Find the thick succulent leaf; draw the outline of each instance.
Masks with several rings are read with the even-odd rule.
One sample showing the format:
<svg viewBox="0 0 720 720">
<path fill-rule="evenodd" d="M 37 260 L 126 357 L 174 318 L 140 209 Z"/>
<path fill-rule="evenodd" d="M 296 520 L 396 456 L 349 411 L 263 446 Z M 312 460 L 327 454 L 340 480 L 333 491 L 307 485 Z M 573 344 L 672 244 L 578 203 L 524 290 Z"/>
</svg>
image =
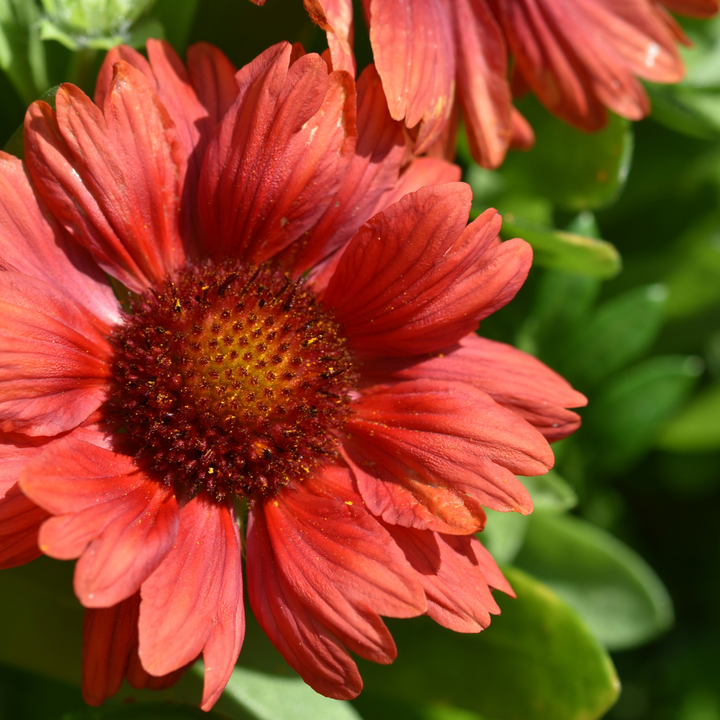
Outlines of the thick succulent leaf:
<svg viewBox="0 0 720 720">
<path fill-rule="evenodd" d="M 574 490 L 554 469 L 542 476 L 522 478 L 523 483 L 532 497 L 535 510 L 544 510 L 560 512 L 573 508 L 577 503 L 578 498 Z"/>
<path fill-rule="evenodd" d="M 592 438 L 592 451 L 598 464 L 607 469 L 618 469 L 628 466 L 639 457 L 650 447 L 657 432 L 678 411 L 689 396 L 702 369 L 702 362 L 698 357 L 670 356 L 656 356 L 614 376 L 599 389 L 597 398 L 587 412 L 585 418 L 588 436 Z"/>
<path fill-rule="evenodd" d="M 618 650 L 636 646 L 659 634 L 671 625 L 673 617 L 671 600 L 662 583 L 652 569 L 630 548 L 604 531 L 581 519 L 541 511 L 531 516 L 524 545 L 515 560 L 516 565 L 545 583 L 577 611 L 598 639 L 609 649 Z"/>
<path fill-rule="evenodd" d="M 608 376 L 642 356 L 651 346 L 659 334 L 664 320 L 664 304 L 668 294 L 665 285 L 656 284 L 637 288 L 617 296 L 599 306 L 595 314 L 572 335 L 567 344 L 564 363 L 559 369 L 575 383 L 584 388 Z"/>
<path fill-rule="evenodd" d="M 478 634 L 463 635 L 446 631 L 425 618 L 389 623 L 398 644 L 399 656 L 393 667 L 383 668 L 362 662 L 365 689 L 355 703 L 362 713 L 376 720 L 395 718 L 390 704 L 377 703 L 377 699 L 391 696 L 401 702 L 439 705 L 504 720 L 594 720 L 601 717 L 617 698 L 619 684 L 610 659 L 578 616 L 547 587 L 517 570 L 506 569 L 505 573 L 518 596 L 517 601 L 498 594 L 502 615 L 493 619 L 490 628 Z"/>
<path fill-rule="evenodd" d="M 633 146 L 632 123 L 610 112 L 607 126 L 599 132 L 587 133 L 570 127 L 543 108 L 531 96 L 517 103 L 519 109 L 529 121 L 536 133 L 536 144 L 530 153 L 513 153 L 507 159 L 501 171 L 502 175 L 515 190 L 546 197 L 564 209 L 576 211 L 603 207 L 615 200 L 625 185 L 631 163 Z"/>
<path fill-rule="evenodd" d="M 73 564 L 42 557 L 29 564 L 0 572 L 0 611 L 5 618 L 13 618 L 13 622 L 5 624 L 0 650 L 0 662 L 59 680 L 79 685 L 82 638 L 83 608 L 74 597 L 72 589 Z"/>
<path fill-rule="evenodd" d="M 691 402 L 678 414 L 669 420 L 662 429 L 656 441 L 657 446 L 667 450 L 684 452 L 710 451 L 720 449 L 720 394 L 720 383 L 717 382 L 695 396 Z"/>
<path fill-rule="evenodd" d="M 535 264 L 551 269 L 580 274 L 603 279 L 612 278 L 621 271 L 621 259 L 617 249 L 607 241 L 530 223 L 522 220 L 508 213 L 505 216 L 501 233 L 502 238 L 520 237 L 532 245 Z"/>
</svg>

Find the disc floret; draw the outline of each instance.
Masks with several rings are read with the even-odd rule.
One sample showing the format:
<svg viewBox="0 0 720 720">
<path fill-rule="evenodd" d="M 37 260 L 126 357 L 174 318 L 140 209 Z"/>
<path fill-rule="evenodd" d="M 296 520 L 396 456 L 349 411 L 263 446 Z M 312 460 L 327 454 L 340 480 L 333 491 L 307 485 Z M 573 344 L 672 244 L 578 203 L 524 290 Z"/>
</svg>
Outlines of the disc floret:
<svg viewBox="0 0 720 720">
<path fill-rule="evenodd" d="M 230 493 L 251 498 L 270 495 L 295 478 L 301 478 L 335 452 L 336 433 L 349 413 L 349 394 L 355 383 L 353 364 L 338 325 L 306 287 L 272 266 L 245 266 L 230 262 L 190 267 L 139 297 L 115 336 L 114 391 L 108 403 L 109 416 L 122 427 L 138 462 L 183 493 L 194 495 L 205 489 L 219 501 Z"/>
</svg>

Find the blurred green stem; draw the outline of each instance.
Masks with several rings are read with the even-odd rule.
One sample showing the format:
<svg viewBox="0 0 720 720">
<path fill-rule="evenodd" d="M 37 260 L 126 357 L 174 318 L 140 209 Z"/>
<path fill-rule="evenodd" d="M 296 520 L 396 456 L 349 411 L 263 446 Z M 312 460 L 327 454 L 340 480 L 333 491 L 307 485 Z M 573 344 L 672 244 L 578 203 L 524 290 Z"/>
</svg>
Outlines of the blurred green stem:
<svg viewBox="0 0 720 720">
<path fill-rule="evenodd" d="M 92 90 L 94 71 L 94 63 L 97 56 L 97 50 L 89 48 L 83 48 L 73 53 L 69 62 L 67 75 L 68 81 L 76 85 L 87 92 Z"/>
</svg>

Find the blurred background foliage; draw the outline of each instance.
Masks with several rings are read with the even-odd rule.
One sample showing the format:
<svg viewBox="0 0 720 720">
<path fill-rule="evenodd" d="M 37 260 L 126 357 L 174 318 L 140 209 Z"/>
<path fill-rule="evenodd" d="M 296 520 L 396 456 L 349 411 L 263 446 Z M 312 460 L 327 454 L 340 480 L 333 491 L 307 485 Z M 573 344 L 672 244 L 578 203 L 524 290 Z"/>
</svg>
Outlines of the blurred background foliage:
<svg viewBox="0 0 720 720">
<path fill-rule="evenodd" d="M 720 22 L 682 21 L 696 47 L 685 52 L 688 76 L 678 87 L 648 87 L 655 108 L 651 119 L 635 124 L 613 116 L 604 132 L 586 136 L 553 118 L 530 96 L 517 102 L 536 130 L 537 146 L 529 153 L 512 153 L 500 171 L 489 172 L 473 164 L 461 135 L 457 157 L 474 192 L 474 213 L 494 205 L 504 216 L 503 237 L 521 236 L 533 245 L 537 262 L 516 301 L 482 323 L 481 334 L 519 346 L 557 369 L 590 399 L 581 431 L 555 446 L 557 466 L 547 477 L 527 479 L 537 510 L 529 517 L 491 513 L 482 539 L 505 569 L 519 599 L 498 598 L 504 613 L 481 635 L 455 635 L 424 618 L 389 622 L 401 654 L 391 668 L 361 662 L 366 688 L 354 704 L 332 702 L 315 694 L 295 677 L 252 620 L 236 672 L 218 706 L 208 715 L 186 704 L 198 702 L 202 671 L 191 671 L 175 689 L 153 694 L 125 689 L 101 709 L 86 708 L 79 694 L 82 610 L 72 594 L 71 565 L 46 559 L 0 574 L 0 720 L 120 720 L 218 718 L 269 720 L 589 720 L 720 720 L 720 620 L 720 525 L 716 518 L 720 492 Z M 90 93 L 104 50 L 122 41 L 141 48 L 147 36 L 167 38 L 180 53 L 198 39 L 219 45 L 239 67 L 279 40 L 299 41 L 312 52 L 325 49 L 324 34 L 310 23 L 299 0 L 271 0 L 262 8 L 241 0 L 163 0 L 0 0 L 0 144 L 7 143 L 21 124 L 26 105 L 60 82 L 73 81 Z M 356 6 L 356 49 L 360 68 L 372 60 L 367 35 Z"/>
</svg>

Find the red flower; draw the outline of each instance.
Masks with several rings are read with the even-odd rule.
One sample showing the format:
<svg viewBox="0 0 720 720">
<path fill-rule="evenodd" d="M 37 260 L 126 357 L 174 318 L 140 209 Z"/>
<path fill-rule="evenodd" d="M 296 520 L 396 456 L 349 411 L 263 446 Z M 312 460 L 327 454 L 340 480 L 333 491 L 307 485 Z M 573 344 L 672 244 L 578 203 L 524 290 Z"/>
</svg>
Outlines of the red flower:
<svg viewBox="0 0 720 720">
<path fill-rule="evenodd" d="M 415 153 L 440 152 L 453 156 L 458 107 L 462 109 L 473 158 L 487 168 L 500 166 L 509 146 L 530 147 L 534 141 L 532 129 L 512 106 L 508 70 L 508 51 L 514 60 L 512 82 L 516 95 L 531 89 L 551 112 L 582 130 L 598 130 L 607 123 L 606 108 L 635 121 L 650 113 L 649 99 L 637 78 L 663 83 L 679 82 L 685 72 L 675 43 L 687 41 L 677 24 L 656 0 L 402 0 L 363 0 L 375 60 L 392 116 L 416 131 Z M 314 20 L 328 30 L 328 40 L 335 67 L 352 68 L 352 4 L 350 0 L 305 0 Z M 718 11 L 718 0 L 661 0 L 671 11 L 706 18 Z"/>
<path fill-rule="evenodd" d="M 83 694 L 94 705 L 116 692 L 124 675 L 136 687 L 168 686 L 202 653 L 206 669 L 202 708 L 210 708 L 224 689 L 240 650 L 244 632 L 240 529 L 247 513 L 246 566 L 250 605 L 274 645 L 311 686 L 330 697 L 353 698 L 363 685 L 349 651 L 380 663 L 392 662 L 396 648 L 380 616 L 407 617 L 425 613 L 461 632 L 482 630 L 498 610 L 488 588 L 513 592 L 473 534 L 485 525 L 484 507 L 530 513 L 532 501 L 515 475 L 542 474 L 554 462 L 546 439 L 565 437 L 580 421 L 564 407 L 584 404 L 584 398 L 540 362 L 512 348 L 474 336 L 479 321 L 512 299 L 528 271 L 532 252 L 522 240 L 498 242 L 499 216 L 491 209 L 466 227 L 471 199 L 465 184 L 417 185 L 457 179 L 457 168 L 437 159 L 417 160 L 398 178 L 405 151 L 401 126 L 390 119 L 378 78 L 370 67 L 355 84 L 346 71 L 329 72 L 323 60 L 281 43 L 236 73 L 218 50 L 203 44 L 189 49 L 187 72 L 168 45 L 151 40 L 148 61 L 128 47 L 111 50 L 100 74 L 94 103 L 72 84 L 59 87 L 55 111 L 42 101 L 29 107 L 25 128 L 25 162 L 0 154 L 0 433 L 0 505 L 1 565 L 26 563 L 41 551 L 57 559 L 76 559 L 75 592 L 86 609 Z M 120 306 L 105 273 L 126 303 Z"/>
</svg>

